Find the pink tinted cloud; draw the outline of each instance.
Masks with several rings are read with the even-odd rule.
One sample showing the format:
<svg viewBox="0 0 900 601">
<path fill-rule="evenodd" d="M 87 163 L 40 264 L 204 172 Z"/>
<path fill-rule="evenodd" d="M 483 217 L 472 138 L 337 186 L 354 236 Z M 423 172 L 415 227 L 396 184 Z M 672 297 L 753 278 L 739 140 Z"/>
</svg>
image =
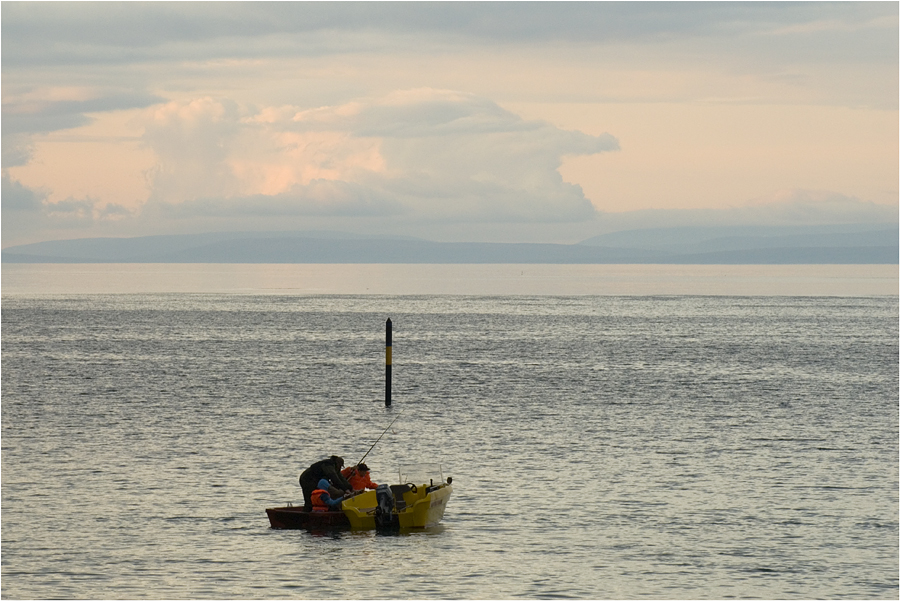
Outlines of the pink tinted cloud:
<svg viewBox="0 0 900 601">
<path fill-rule="evenodd" d="M 597 136 L 559 129 L 543 121 L 527 121 L 489 101 L 471 94 L 445 90 L 420 89 L 395 92 L 383 97 L 309 109 L 280 106 L 255 110 L 211 98 L 169 103 L 148 112 L 146 142 L 160 158 L 153 176 L 151 202 L 172 205 L 191 203 L 192 211 L 205 210 L 218 213 L 229 207 L 246 215 L 255 205 L 263 215 L 269 211 L 326 214 L 331 203 L 335 213 L 345 214 L 355 206 L 363 213 L 398 210 L 431 219 L 512 220 L 583 220 L 593 216 L 593 208 L 578 186 L 563 182 L 558 170 L 563 156 L 617 150 L 618 142 L 608 134 Z"/>
</svg>

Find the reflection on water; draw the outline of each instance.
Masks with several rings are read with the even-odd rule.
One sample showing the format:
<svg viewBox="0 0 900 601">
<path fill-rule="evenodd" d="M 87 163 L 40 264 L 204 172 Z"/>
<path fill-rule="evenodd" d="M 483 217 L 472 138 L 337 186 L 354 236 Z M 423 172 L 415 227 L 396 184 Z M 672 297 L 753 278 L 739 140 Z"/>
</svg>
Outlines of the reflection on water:
<svg viewBox="0 0 900 601">
<path fill-rule="evenodd" d="M 254 294 L 529 295 L 713 295 L 861 296 L 898 295 L 898 265 L 569 265 L 275 264 L 4 264 L 2 276 L 3 295 L 21 294 L 148 293 L 177 292 Z"/>
</svg>

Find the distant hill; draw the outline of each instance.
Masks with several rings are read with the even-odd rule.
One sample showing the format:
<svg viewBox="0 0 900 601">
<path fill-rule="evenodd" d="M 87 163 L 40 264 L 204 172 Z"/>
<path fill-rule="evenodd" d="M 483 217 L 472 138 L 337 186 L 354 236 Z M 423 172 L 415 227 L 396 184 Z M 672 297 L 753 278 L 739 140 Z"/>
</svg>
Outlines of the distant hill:
<svg viewBox="0 0 900 601">
<path fill-rule="evenodd" d="M 3 263 L 521 263 L 577 264 L 596 263 L 750 264 L 832 263 L 845 264 L 896 264 L 900 255 L 900 238 L 897 227 L 886 227 L 883 223 L 835 226 L 779 227 L 684 227 L 625 231 L 601 235 L 576 244 L 503 243 L 442 243 L 407 237 L 381 237 L 329 232 L 238 232 L 122 238 L 99 238 L 44 242 L 6 248 L 2 252 Z"/>
<path fill-rule="evenodd" d="M 584 245 L 624 248 L 656 249 L 678 254 L 690 254 L 726 251 L 784 248 L 868 248 L 882 246 L 897 246 L 900 239 L 900 229 L 882 224 L 855 224 L 851 225 L 787 226 L 720 226 L 656 228 L 613 232 L 591 238 L 580 243 Z"/>
</svg>

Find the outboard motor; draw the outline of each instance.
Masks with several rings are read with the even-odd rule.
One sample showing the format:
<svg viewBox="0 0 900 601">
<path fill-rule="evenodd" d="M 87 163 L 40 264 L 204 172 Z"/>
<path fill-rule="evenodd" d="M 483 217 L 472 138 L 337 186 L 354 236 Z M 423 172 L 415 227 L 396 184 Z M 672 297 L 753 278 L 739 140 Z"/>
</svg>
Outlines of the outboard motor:
<svg viewBox="0 0 900 601">
<path fill-rule="evenodd" d="M 393 494 L 388 484 L 379 484 L 376 488 L 376 495 L 377 505 L 375 511 L 375 520 L 377 528 L 391 528 L 393 525 L 393 512 L 395 505 Z"/>
</svg>

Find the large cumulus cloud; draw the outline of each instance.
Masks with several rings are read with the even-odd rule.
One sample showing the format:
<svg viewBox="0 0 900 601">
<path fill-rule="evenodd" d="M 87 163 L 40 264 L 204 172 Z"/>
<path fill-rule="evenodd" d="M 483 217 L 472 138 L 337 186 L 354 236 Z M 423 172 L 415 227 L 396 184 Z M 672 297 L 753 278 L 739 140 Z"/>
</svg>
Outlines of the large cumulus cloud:
<svg viewBox="0 0 900 601">
<path fill-rule="evenodd" d="M 152 176 L 151 206 L 170 215 L 306 215 L 363 216 L 404 214 L 422 220 L 491 221 L 578 221 L 591 218 L 595 211 L 579 186 L 564 182 L 558 171 L 563 156 L 591 154 L 619 149 L 616 139 L 607 134 L 596 136 L 560 129 L 545 122 L 527 121 L 483 98 L 455 91 L 421 89 L 396 92 L 385 97 L 311 109 L 280 107 L 254 109 L 211 98 L 165 104 L 148 111 L 146 141 L 159 157 L 159 164 Z"/>
</svg>

